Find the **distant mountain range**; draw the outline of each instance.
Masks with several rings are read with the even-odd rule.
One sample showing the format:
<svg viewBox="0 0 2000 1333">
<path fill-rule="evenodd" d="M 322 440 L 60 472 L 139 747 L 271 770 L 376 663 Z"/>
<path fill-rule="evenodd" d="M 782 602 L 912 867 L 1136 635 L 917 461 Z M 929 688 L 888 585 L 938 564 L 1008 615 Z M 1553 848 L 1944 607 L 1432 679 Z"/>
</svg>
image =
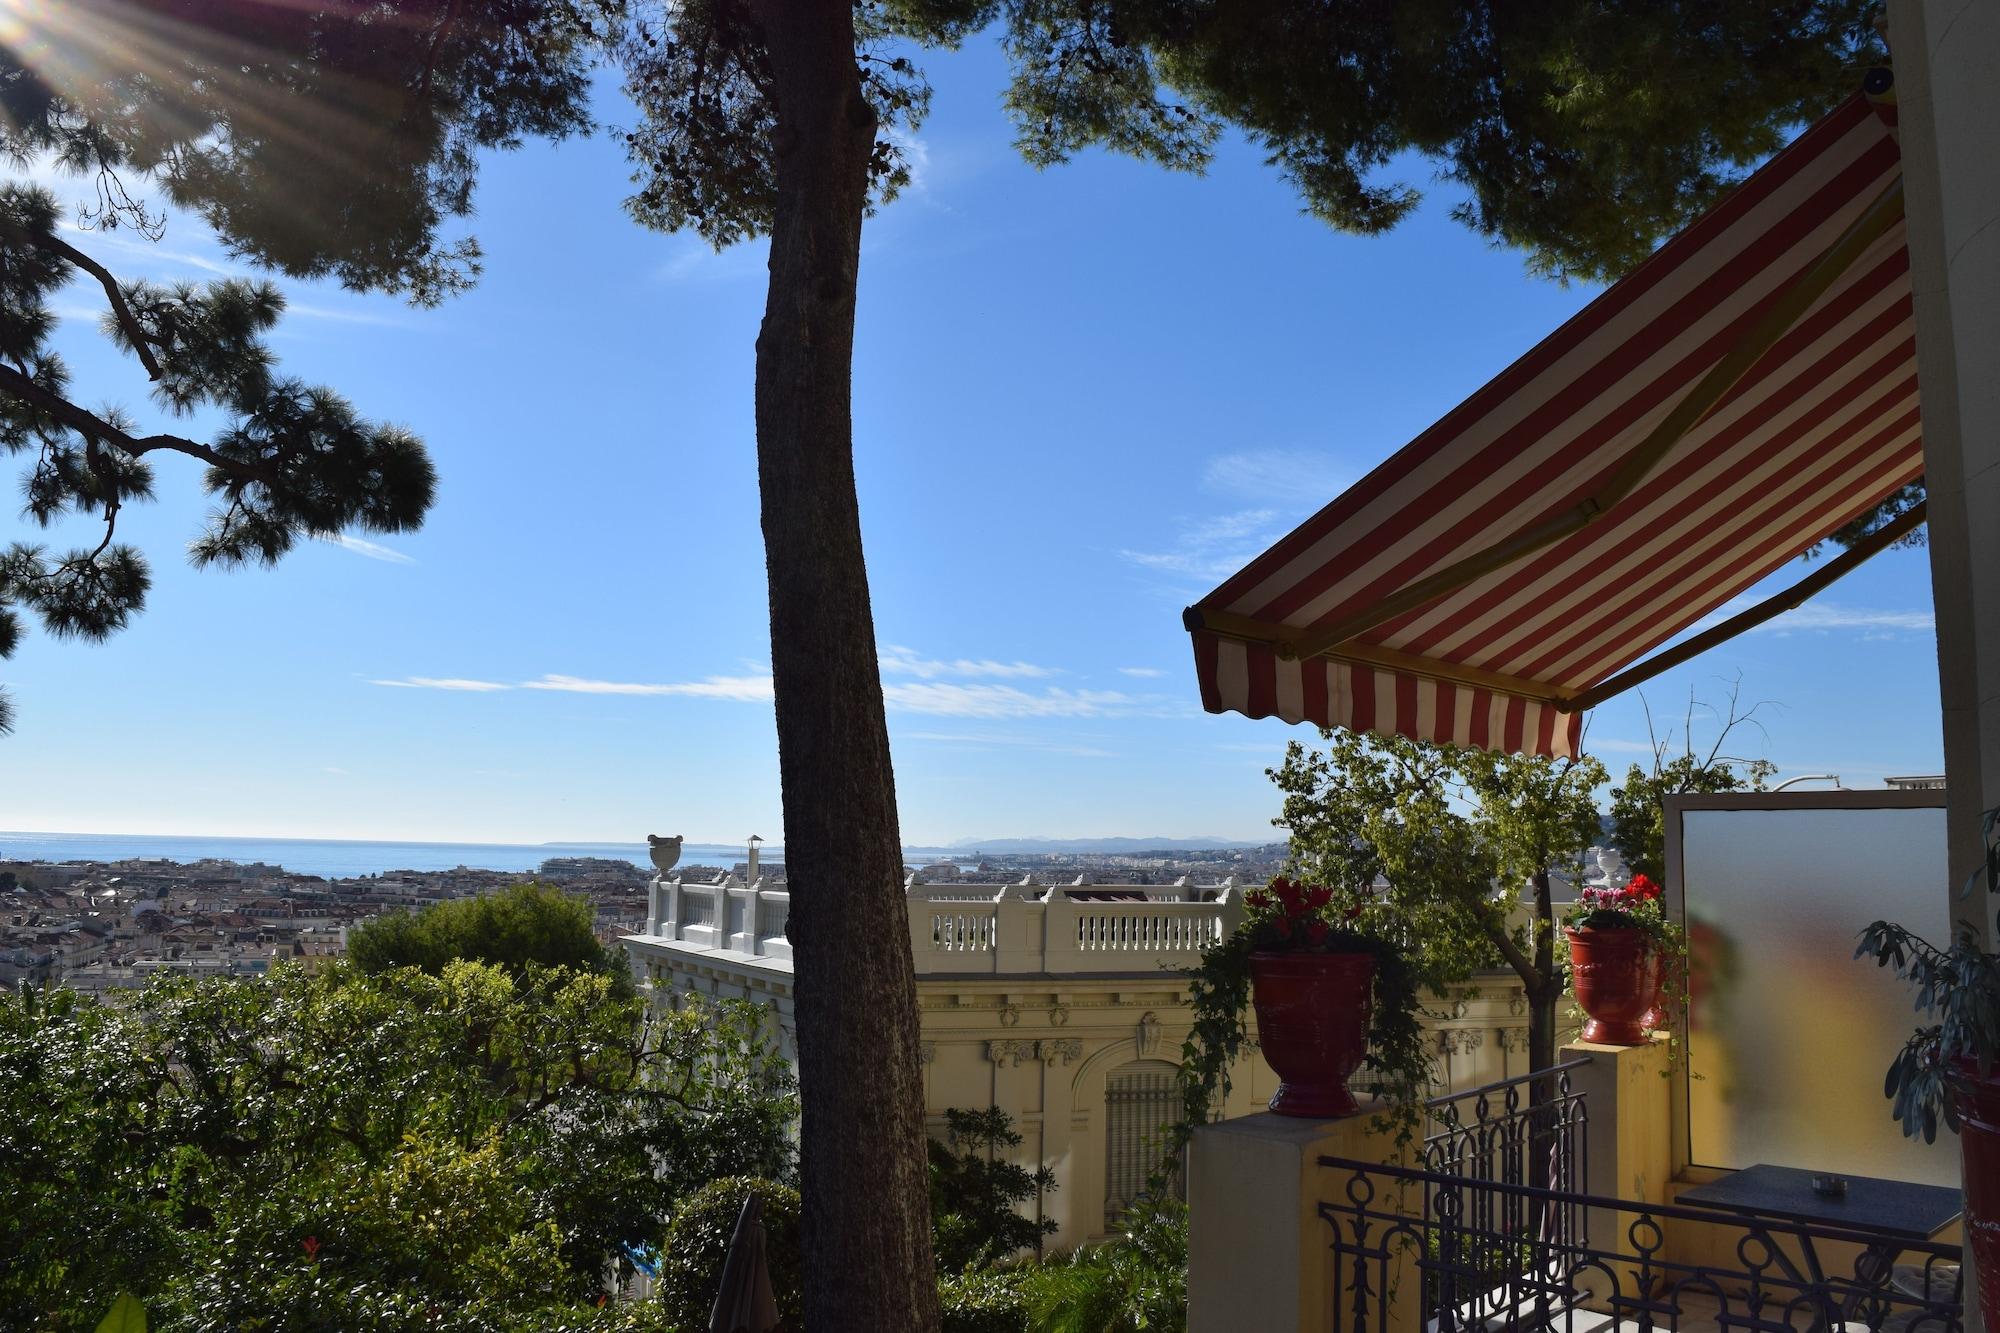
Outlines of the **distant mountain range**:
<svg viewBox="0 0 2000 1333">
<path fill-rule="evenodd" d="M 1194 837 L 1111 837 L 1068 839 L 1029 837 L 983 839 L 960 839 L 941 849 L 911 848 L 918 851 L 979 852 L 999 854 L 1048 854 L 1071 853 L 1122 854 L 1163 851 L 1254 849 L 1271 844 L 1198 836 Z"/>
</svg>

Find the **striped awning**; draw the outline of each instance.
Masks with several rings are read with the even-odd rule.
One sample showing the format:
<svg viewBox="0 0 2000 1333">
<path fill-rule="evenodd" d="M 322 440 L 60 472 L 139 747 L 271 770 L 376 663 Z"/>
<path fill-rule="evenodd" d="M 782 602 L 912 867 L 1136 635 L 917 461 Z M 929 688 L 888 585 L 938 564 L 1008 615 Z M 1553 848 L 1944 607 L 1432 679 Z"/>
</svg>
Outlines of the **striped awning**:
<svg viewBox="0 0 2000 1333">
<path fill-rule="evenodd" d="M 1857 95 L 1816 124 L 1711 210 L 1482 389 L 1186 612 L 1205 708 L 1504 750 L 1559 755 L 1576 752 L 1584 708 L 1690 654 L 1686 643 L 1643 664 L 1640 660 L 1922 473 L 1918 388 L 1893 103 Z M 1782 611 L 1921 521 L 1920 509 L 1857 551 L 1825 563 L 1801 587 L 1690 641 L 1696 649 Z"/>
</svg>

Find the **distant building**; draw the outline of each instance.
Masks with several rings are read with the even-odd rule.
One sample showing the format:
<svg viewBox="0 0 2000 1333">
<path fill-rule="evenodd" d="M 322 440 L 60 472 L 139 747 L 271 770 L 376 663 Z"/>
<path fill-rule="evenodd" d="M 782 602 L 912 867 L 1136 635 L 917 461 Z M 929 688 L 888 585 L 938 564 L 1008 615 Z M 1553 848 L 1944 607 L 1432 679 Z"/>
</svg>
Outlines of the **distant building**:
<svg viewBox="0 0 2000 1333">
<path fill-rule="evenodd" d="M 1038 1204 L 1058 1225 L 1054 1243 L 1068 1246 L 1108 1236 L 1161 1157 L 1160 1128 L 1180 1117 L 1178 1062 L 1191 1018 L 1179 969 L 1197 962 L 1201 946 L 1234 928 L 1242 908 L 1236 883 L 1147 885 L 1071 882 L 1048 888 L 1030 877 L 1008 884 L 970 882 L 960 875 L 930 883 L 928 867 L 905 885 L 919 1009 L 927 1124 L 942 1134 L 946 1109 L 995 1106 L 1007 1112 L 1023 1137 L 1020 1160 L 1050 1165 L 1059 1186 Z M 795 1050 L 790 894 L 769 882 L 732 875 L 710 884 L 679 873 L 651 880 L 644 930 L 622 940 L 653 1003 L 669 1007 L 688 994 L 753 1000 L 770 1008 L 784 1053 Z M 1431 1037 L 1445 1083 L 1462 1089 L 1526 1070 L 1527 1018 L 1519 984 L 1511 974 L 1488 976 L 1444 999 Z M 1225 1111 L 1236 1116 L 1257 1110 L 1276 1091 L 1276 1075 L 1254 1054 L 1239 1065 Z"/>
</svg>

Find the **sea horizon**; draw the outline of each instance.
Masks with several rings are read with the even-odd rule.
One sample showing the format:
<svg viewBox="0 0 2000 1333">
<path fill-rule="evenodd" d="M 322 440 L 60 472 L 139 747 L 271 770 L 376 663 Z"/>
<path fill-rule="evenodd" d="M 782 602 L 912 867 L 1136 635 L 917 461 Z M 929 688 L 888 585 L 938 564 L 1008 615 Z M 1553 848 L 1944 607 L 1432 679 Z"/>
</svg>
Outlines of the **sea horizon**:
<svg viewBox="0 0 2000 1333">
<path fill-rule="evenodd" d="M 71 833 L 39 831 L 0 831 L 0 860 L 64 862 L 79 861 L 167 860 L 182 863 L 208 859 L 277 865 L 289 872 L 337 878 L 402 870 L 435 871 L 461 868 L 528 873 L 554 857 L 590 856 L 650 867 L 648 848 L 644 843 L 565 841 L 527 844 L 498 842 L 147 834 Z M 745 845 L 684 843 L 680 864 L 691 866 L 731 866 L 746 858 Z M 782 859 L 780 848 L 764 850 L 773 862 Z"/>
<path fill-rule="evenodd" d="M 196 835 L 83 833 L 0 830 L 0 861 L 84 861 L 167 860 L 180 863 L 210 860 L 277 865 L 292 873 L 340 878 L 397 871 L 439 871 L 463 868 L 530 874 L 551 857 L 587 856 L 624 861 L 648 869 L 651 863 L 646 843 L 561 841 L 526 844 L 485 842 Z M 679 865 L 695 867 L 730 867 L 747 859 L 747 844 L 684 842 Z M 783 847 L 766 843 L 761 850 L 765 859 L 782 863 Z M 945 849 L 906 847 L 905 855 L 937 853 Z"/>
</svg>

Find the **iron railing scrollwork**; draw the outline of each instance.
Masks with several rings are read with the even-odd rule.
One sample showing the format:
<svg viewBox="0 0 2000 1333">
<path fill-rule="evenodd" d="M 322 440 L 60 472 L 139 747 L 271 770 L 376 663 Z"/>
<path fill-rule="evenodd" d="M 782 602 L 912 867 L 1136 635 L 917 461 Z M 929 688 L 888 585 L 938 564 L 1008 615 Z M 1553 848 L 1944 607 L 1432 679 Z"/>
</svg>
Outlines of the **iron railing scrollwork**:
<svg viewBox="0 0 2000 1333">
<path fill-rule="evenodd" d="M 1584 1220 L 1575 1198 L 1588 1184 L 1588 1108 L 1584 1094 L 1573 1085 L 1572 1073 L 1591 1062 L 1588 1055 L 1540 1071 L 1433 1098 L 1426 1104 L 1427 1122 L 1421 1165 L 1428 1171 L 1455 1180 L 1533 1186 L 1561 1196 L 1546 1201 L 1479 1190 L 1454 1192 L 1453 1205 L 1464 1209 L 1463 1225 L 1438 1238 L 1453 1248 L 1441 1257 L 1451 1263 L 1496 1276 L 1524 1262 L 1523 1240 L 1536 1236 L 1558 1241 L 1581 1236 Z"/>
<path fill-rule="evenodd" d="M 1340 1333 L 1391 1333 L 1391 1307 L 1401 1310 L 1394 1327 L 1440 1333 L 1638 1333 L 1715 1329 L 1737 1333 L 1962 1333 L 1960 1247 L 1861 1227 L 1795 1223 L 1676 1204 L 1649 1204 L 1436 1171 L 1323 1157 L 1331 1181 L 1317 1212 L 1330 1229 L 1334 1260 L 1333 1327 Z M 1509 1219 L 1573 1216 L 1578 1224 L 1508 1231 Z M 1508 1247 L 1508 1262 L 1492 1263 L 1496 1244 Z M 1401 1302 L 1419 1299 L 1421 1312 L 1408 1312 Z"/>
</svg>

